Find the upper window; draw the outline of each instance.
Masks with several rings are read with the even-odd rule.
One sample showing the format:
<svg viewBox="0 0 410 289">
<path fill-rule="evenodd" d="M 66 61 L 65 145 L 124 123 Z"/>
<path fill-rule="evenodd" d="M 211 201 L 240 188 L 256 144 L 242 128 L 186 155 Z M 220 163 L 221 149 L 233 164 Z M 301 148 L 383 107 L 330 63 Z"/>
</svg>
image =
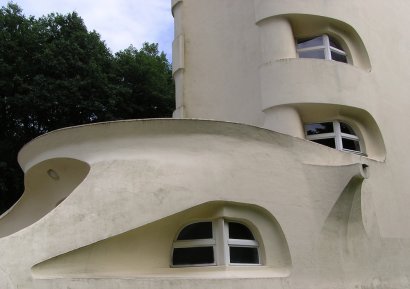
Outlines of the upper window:
<svg viewBox="0 0 410 289">
<path fill-rule="evenodd" d="M 359 138 L 354 131 L 351 126 L 345 123 L 337 121 L 331 122 L 313 123 L 305 125 L 305 131 L 307 139 L 312 141 L 335 149 L 357 153 L 362 153 L 360 142 Z"/>
<path fill-rule="evenodd" d="M 334 39 L 325 34 L 314 38 L 302 39 L 297 41 L 297 52 L 300 58 L 311 58 L 332 60 L 347 63 L 347 58 L 346 53 L 338 42 Z"/>
<path fill-rule="evenodd" d="M 260 264 L 259 251 L 259 245 L 250 229 L 242 223 L 228 221 L 224 219 L 219 219 L 212 221 L 199 222 L 188 225 L 181 230 L 173 244 L 172 261 L 172 265 L 177 267 L 184 266 L 229 265 L 251 265 Z"/>
</svg>

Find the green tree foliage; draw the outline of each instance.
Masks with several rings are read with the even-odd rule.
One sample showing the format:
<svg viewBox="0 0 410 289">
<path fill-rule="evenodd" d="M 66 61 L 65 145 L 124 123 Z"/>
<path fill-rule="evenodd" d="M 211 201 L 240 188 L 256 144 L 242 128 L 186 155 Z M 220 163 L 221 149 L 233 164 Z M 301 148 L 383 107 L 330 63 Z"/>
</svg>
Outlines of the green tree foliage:
<svg viewBox="0 0 410 289">
<path fill-rule="evenodd" d="M 133 118 L 170 117 L 174 107 L 174 89 L 170 65 L 163 53 L 159 53 L 157 44 L 145 43 L 140 50 L 130 47 L 113 55 L 95 31 L 89 32 L 81 18 L 74 12 L 66 15 L 52 14 L 40 18 L 26 17 L 16 4 L 10 3 L 0 9 L 0 189 L 0 213 L 10 207 L 22 193 L 23 189 L 22 173 L 17 163 L 17 153 L 23 145 L 38 135 L 63 127 L 94 122 Z"/>
<path fill-rule="evenodd" d="M 139 118 L 146 118 L 168 116 L 174 107 L 173 91 L 173 83 L 171 75 L 171 67 L 166 58 L 164 53 L 159 54 L 158 48 L 158 44 L 152 44 L 144 43 L 142 48 L 139 51 L 132 46 L 124 50 L 117 53 L 114 60 L 115 66 L 115 74 L 117 78 L 117 83 L 121 90 L 119 93 L 121 100 L 116 107 L 115 112 L 125 118 L 134 118 L 136 113 Z M 170 88 L 172 88 L 171 97 L 164 97 L 164 95 L 170 95 Z"/>
</svg>

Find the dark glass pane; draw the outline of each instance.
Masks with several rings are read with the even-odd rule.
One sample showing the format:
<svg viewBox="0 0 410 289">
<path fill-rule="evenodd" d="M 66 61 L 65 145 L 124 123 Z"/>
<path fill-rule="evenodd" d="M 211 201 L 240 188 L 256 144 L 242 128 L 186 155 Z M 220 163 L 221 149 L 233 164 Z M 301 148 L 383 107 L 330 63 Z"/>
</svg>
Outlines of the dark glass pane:
<svg viewBox="0 0 410 289">
<path fill-rule="evenodd" d="M 314 38 L 299 40 L 297 42 L 297 48 L 300 49 L 314 47 L 319 46 L 323 46 L 323 37 L 321 36 L 319 37 Z"/>
<path fill-rule="evenodd" d="M 204 239 L 211 239 L 213 238 L 212 229 L 212 222 L 200 222 L 198 223 L 190 224 L 183 229 L 178 236 L 177 240 L 185 240 Z"/>
<path fill-rule="evenodd" d="M 238 239 L 255 240 L 252 233 L 251 232 L 245 225 L 239 223 L 229 222 L 229 238 L 232 239 Z"/>
<path fill-rule="evenodd" d="M 314 142 L 327 146 L 332 148 L 336 148 L 335 142 L 334 138 L 329 138 L 331 139 L 323 139 L 311 140 Z"/>
<path fill-rule="evenodd" d="M 348 125 L 344 123 L 340 123 L 341 132 L 344 133 L 352 135 L 356 135 L 356 134 L 352 128 Z"/>
<path fill-rule="evenodd" d="M 331 122 L 328 122 L 324 123 L 317 123 L 305 125 L 305 127 L 307 135 L 313 135 L 327 133 L 333 133 L 333 123 Z"/>
<path fill-rule="evenodd" d="M 317 50 L 303 51 L 299 51 L 298 54 L 299 54 L 299 58 L 308 58 L 321 59 L 325 59 L 325 54 L 324 49 L 319 49 Z"/>
<path fill-rule="evenodd" d="M 332 51 L 331 52 L 331 56 L 332 60 L 340 62 L 347 63 L 347 59 L 346 56 L 336 52 Z"/>
<path fill-rule="evenodd" d="M 191 265 L 210 264 L 214 263 L 214 256 L 213 247 L 194 247 L 192 248 L 174 248 L 173 255 L 173 259 L 172 261 L 173 265 Z"/>
<path fill-rule="evenodd" d="M 342 138 L 342 142 L 343 148 L 344 149 L 355 151 L 361 152 L 360 151 L 360 145 L 358 140 L 354 140 Z"/>
<path fill-rule="evenodd" d="M 343 49 L 339 43 L 338 41 L 333 38 L 329 37 L 329 42 L 330 46 L 338 49 L 343 51 Z"/>
<path fill-rule="evenodd" d="M 255 264 L 259 264 L 259 259 L 258 252 L 257 248 L 247 247 L 230 247 L 230 262 L 233 263 Z"/>
</svg>

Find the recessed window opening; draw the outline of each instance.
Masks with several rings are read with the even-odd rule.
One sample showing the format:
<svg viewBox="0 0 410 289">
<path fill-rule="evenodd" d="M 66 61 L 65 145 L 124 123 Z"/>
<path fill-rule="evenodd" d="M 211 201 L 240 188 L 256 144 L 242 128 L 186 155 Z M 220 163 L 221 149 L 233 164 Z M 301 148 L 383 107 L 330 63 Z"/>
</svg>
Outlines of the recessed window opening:
<svg viewBox="0 0 410 289">
<path fill-rule="evenodd" d="M 307 139 L 320 144 L 333 148 L 340 150 L 345 151 L 362 154 L 360 143 L 360 139 L 354 131 L 351 126 L 345 123 L 337 121 L 333 121 L 331 122 L 313 123 L 305 125 L 305 133 Z"/>
<path fill-rule="evenodd" d="M 348 63 L 347 59 L 347 55 L 339 43 L 335 39 L 325 34 L 320 36 L 312 38 L 304 39 L 297 40 L 297 51 L 299 58 L 310 58 L 321 59 L 332 60 L 345 63 Z"/>
<path fill-rule="evenodd" d="M 172 266 L 177 267 L 196 266 L 229 265 L 260 265 L 259 250 L 259 245 L 250 229 L 242 223 L 232 222 L 221 218 L 213 221 L 198 222 L 188 225 L 181 230 L 173 244 L 172 257 Z"/>
</svg>

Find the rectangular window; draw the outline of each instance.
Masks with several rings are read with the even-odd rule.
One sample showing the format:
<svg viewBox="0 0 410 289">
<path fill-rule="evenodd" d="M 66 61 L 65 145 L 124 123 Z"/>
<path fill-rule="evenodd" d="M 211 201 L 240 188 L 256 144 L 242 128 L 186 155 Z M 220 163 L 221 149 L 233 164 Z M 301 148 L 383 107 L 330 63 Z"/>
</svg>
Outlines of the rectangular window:
<svg viewBox="0 0 410 289">
<path fill-rule="evenodd" d="M 231 247 L 233 246 L 229 247 L 230 253 L 230 263 L 243 264 L 259 264 L 258 248 L 248 247 Z"/>
</svg>

